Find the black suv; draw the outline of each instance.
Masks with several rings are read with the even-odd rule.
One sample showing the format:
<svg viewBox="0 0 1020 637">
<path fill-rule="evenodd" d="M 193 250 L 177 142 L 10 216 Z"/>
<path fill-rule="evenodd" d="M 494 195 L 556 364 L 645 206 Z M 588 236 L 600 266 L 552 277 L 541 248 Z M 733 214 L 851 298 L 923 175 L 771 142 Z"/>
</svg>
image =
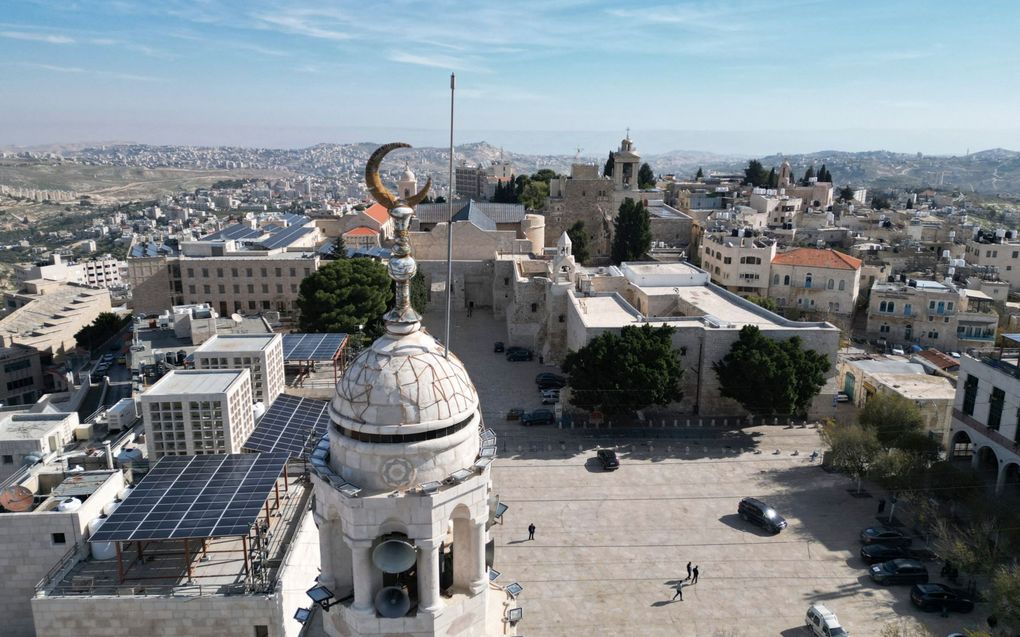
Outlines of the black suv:
<svg viewBox="0 0 1020 637">
<path fill-rule="evenodd" d="M 520 421 L 522 426 L 545 425 L 551 425 L 556 423 L 555 415 L 552 411 L 545 409 L 537 409 L 526 413 L 521 416 Z"/>
<path fill-rule="evenodd" d="M 597 458 L 604 471 L 612 471 L 618 469 L 620 465 L 615 451 L 604 449 L 597 450 Z"/>
<path fill-rule="evenodd" d="M 535 381 L 539 389 L 539 390 L 556 389 L 561 389 L 565 387 L 567 383 L 567 381 L 565 377 L 549 372 L 542 372 L 535 377 Z"/>
<path fill-rule="evenodd" d="M 754 498 L 747 497 L 741 500 L 738 506 L 738 513 L 741 519 L 756 524 L 764 529 L 773 533 L 779 533 L 782 529 L 787 527 L 787 521 L 773 509 L 763 502 Z"/>
</svg>

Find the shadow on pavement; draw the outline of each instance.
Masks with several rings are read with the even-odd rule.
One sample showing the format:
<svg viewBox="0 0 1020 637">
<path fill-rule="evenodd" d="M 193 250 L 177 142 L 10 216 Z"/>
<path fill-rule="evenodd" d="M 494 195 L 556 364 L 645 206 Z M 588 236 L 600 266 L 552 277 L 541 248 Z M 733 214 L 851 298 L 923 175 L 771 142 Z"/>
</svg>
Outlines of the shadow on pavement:
<svg viewBox="0 0 1020 637">
<path fill-rule="evenodd" d="M 738 514 L 729 514 L 719 518 L 720 522 L 736 530 L 743 532 L 751 533 L 760 537 L 772 537 L 776 535 L 750 522 L 746 522 L 740 518 Z"/>
</svg>

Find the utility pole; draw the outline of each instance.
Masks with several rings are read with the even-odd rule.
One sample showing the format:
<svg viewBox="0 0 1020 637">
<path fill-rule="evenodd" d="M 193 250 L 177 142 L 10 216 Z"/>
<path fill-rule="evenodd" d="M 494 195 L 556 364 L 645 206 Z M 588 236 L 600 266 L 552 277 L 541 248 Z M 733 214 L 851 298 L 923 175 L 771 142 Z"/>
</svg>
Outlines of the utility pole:
<svg viewBox="0 0 1020 637">
<path fill-rule="evenodd" d="M 454 206 L 453 201 L 455 189 L 454 174 L 454 110 L 455 74 L 451 73 L 450 80 L 451 101 L 450 106 L 450 133 L 449 166 L 448 210 L 447 273 L 446 321 L 444 342 L 445 350 L 444 355 L 448 360 L 451 345 L 450 338 L 452 303 L 453 286 L 452 267 L 452 241 Z"/>
</svg>

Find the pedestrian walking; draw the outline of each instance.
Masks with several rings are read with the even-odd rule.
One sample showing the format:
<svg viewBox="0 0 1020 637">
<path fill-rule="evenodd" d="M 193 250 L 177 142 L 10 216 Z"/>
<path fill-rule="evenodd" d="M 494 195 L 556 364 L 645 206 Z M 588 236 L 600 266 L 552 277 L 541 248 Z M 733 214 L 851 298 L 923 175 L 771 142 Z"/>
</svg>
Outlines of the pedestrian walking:
<svg viewBox="0 0 1020 637">
<path fill-rule="evenodd" d="M 699 575 L 699 571 L 698 566 L 694 566 L 692 573 L 693 573 L 692 584 L 696 584 L 698 580 Z"/>
<path fill-rule="evenodd" d="M 528 528 L 529 535 L 528 540 L 534 540 L 534 536 L 536 529 L 535 524 L 531 523 Z"/>
<path fill-rule="evenodd" d="M 692 578 L 692 562 L 689 561 L 687 564 L 687 576 L 684 581 L 689 580 Z"/>
<path fill-rule="evenodd" d="M 676 591 L 674 596 L 671 601 L 675 601 L 679 597 L 680 601 L 683 601 L 683 596 L 682 592 L 683 584 L 682 582 L 675 584 L 675 589 Z"/>
</svg>

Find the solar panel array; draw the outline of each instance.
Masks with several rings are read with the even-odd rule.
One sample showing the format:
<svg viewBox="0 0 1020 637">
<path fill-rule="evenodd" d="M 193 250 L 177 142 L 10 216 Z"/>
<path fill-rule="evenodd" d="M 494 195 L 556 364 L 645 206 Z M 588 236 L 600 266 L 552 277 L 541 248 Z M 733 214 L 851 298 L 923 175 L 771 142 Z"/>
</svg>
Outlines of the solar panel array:
<svg viewBox="0 0 1020 637">
<path fill-rule="evenodd" d="M 333 361 L 348 335 L 344 333 L 320 333 L 318 334 L 283 334 L 283 340 L 284 360 L 291 361 Z"/>
<path fill-rule="evenodd" d="M 167 456 L 160 459 L 107 520 L 89 539 L 93 542 L 165 540 L 246 535 L 260 513 L 289 457 L 285 453 L 185 456 Z"/>
<path fill-rule="evenodd" d="M 306 449 L 310 440 L 318 441 L 326 431 L 330 419 L 327 409 L 329 402 L 325 401 L 280 394 L 262 417 L 243 447 L 248 450 L 260 452 L 284 452 L 295 458 L 303 458 L 307 456 Z"/>
<path fill-rule="evenodd" d="M 260 229 L 254 229 L 245 224 L 233 224 L 219 231 L 203 237 L 202 240 L 220 240 L 231 239 L 235 240 L 256 238 L 263 235 L 264 231 Z"/>
<path fill-rule="evenodd" d="M 281 229 L 272 233 L 270 237 L 259 243 L 266 249 L 273 249 L 288 246 L 292 244 L 300 238 L 310 233 L 314 232 L 314 228 L 295 226 Z"/>
</svg>

